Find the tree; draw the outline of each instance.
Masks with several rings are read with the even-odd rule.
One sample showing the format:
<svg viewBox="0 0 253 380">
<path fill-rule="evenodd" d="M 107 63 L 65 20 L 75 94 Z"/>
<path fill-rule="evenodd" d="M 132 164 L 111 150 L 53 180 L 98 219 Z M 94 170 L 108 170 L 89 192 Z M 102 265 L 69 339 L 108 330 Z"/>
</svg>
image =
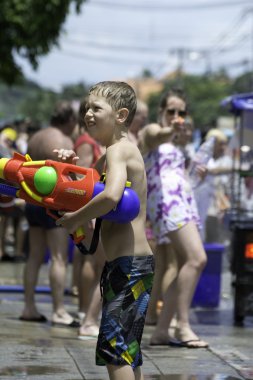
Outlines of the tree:
<svg viewBox="0 0 253 380">
<path fill-rule="evenodd" d="M 26 59 L 35 70 L 38 66 L 38 59 L 49 52 L 53 46 L 57 45 L 58 40 L 61 32 L 63 24 L 69 11 L 70 4 L 74 2 L 76 13 L 80 12 L 81 4 L 86 0 L 1 0 L 0 23 L 0 54 L 1 58 L 0 63 L 0 79 L 7 84 L 13 84 L 23 79 L 22 70 L 16 61 L 17 55 Z"/>
<path fill-rule="evenodd" d="M 81 83 L 71 85 L 67 85 L 63 86 L 61 93 L 61 98 L 68 100 L 79 100 L 83 98 L 88 95 L 89 86 L 81 82 Z"/>
<path fill-rule="evenodd" d="M 50 90 L 44 89 L 42 90 L 29 92 L 26 96 L 20 103 L 18 108 L 19 114 L 24 115 L 32 120 L 37 124 L 44 125 L 48 125 L 51 116 L 56 103 L 60 98 L 58 94 Z"/>
<path fill-rule="evenodd" d="M 232 92 L 233 94 L 240 93 L 248 93 L 252 92 L 253 84 L 253 76 L 252 72 L 247 72 L 242 75 L 236 78 L 235 79 L 232 85 Z"/>
</svg>

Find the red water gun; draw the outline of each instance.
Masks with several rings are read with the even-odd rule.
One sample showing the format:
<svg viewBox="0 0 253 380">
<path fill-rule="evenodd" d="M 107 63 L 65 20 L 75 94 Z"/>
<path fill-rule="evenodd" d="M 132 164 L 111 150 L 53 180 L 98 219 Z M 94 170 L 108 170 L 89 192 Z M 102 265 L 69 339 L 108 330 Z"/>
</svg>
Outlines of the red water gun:
<svg viewBox="0 0 253 380">
<path fill-rule="evenodd" d="M 0 159 L 0 178 L 17 185 L 17 187 L 4 183 L 0 183 L 0 193 L 9 196 L 21 198 L 27 202 L 46 208 L 49 215 L 55 218 L 59 217 L 59 211 L 74 211 L 82 207 L 98 194 L 104 190 L 104 177 L 100 181 L 100 175 L 94 168 L 84 168 L 76 165 L 59 162 L 51 160 L 33 161 L 29 155 L 24 156 L 16 152 L 11 159 L 7 158 Z M 130 188 L 131 184 L 127 182 L 123 195 L 116 208 L 100 218 L 113 221 L 119 223 L 126 223 L 132 220 L 138 215 L 140 208 L 140 204 L 139 199 L 135 191 Z M 73 236 L 74 242 L 82 252 L 82 247 L 81 243 L 85 236 L 82 227 Z"/>
</svg>

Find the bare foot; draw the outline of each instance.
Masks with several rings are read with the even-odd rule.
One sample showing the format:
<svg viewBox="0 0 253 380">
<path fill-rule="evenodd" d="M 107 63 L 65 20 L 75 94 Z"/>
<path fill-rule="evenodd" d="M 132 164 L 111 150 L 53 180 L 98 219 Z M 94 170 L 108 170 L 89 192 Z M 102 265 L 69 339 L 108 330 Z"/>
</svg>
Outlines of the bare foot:
<svg viewBox="0 0 253 380">
<path fill-rule="evenodd" d="M 69 326 L 73 324 L 73 327 L 75 327 L 74 324 L 75 320 L 74 319 L 70 314 L 65 311 L 63 311 L 56 313 L 54 311 L 52 318 L 52 322 L 53 324 L 64 325 Z"/>
<path fill-rule="evenodd" d="M 149 344 L 153 346 L 160 345 L 168 345 L 169 343 L 169 338 L 168 331 L 165 331 L 161 332 L 161 330 L 158 334 L 158 332 L 154 332 L 151 337 L 150 342 Z"/>
<path fill-rule="evenodd" d="M 177 318 L 175 317 L 173 317 L 170 323 L 170 327 L 171 329 L 175 329 L 177 326 Z"/>
<path fill-rule="evenodd" d="M 174 336 L 170 338 L 170 344 L 189 348 L 204 348 L 208 347 L 208 343 L 205 341 L 200 339 L 192 330 L 190 326 L 189 326 L 181 328 L 177 327 L 175 330 Z"/>
<path fill-rule="evenodd" d="M 79 330 L 78 338 L 81 339 L 92 338 L 96 338 L 98 336 L 99 332 L 99 327 L 96 325 L 82 325 Z"/>
<path fill-rule="evenodd" d="M 38 320 L 39 321 L 43 316 L 39 312 L 36 307 L 34 307 L 28 308 L 26 306 L 22 313 L 20 317 L 19 318 L 20 320 L 24 320 L 29 321 L 29 320 L 34 321 Z"/>
</svg>

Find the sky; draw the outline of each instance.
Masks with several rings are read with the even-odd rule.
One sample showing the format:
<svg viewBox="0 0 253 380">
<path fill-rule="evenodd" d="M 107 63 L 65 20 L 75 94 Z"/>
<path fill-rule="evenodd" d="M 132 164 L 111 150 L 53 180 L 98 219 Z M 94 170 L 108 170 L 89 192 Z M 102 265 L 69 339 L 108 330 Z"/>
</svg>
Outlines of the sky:
<svg viewBox="0 0 253 380">
<path fill-rule="evenodd" d="M 239 75 L 253 68 L 253 11 L 252 0 L 176 0 L 100 0 L 90 0 L 83 4 L 80 14 L 76 14 L 72 8 L 66 19 L 59 41 L 59 47 L 55 47 L 50 53 L 39 60 L 39 68 L 35 72 L 25 60 L 17 59 L 27 77 L 44 87 L 60 90 L 62 86 L 82 82 L 89 85 L 102 80 L 116 80 L 140 77 L 145 69 L 150 70 L 155 77 L 159 79 L 181 66 L 186 73 L 201 74 L 208 70 L 215 71 L 222 67 L 226 68 L 231 76 Z"/>
</svg>

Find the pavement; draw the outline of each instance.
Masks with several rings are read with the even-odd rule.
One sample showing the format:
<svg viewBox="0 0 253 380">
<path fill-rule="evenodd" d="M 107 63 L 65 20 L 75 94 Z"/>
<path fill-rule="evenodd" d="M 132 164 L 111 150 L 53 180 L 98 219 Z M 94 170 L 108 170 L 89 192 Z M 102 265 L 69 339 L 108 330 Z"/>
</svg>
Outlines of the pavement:
<svg viewBox="0 0 253 380">
<path fill-rule="evenodd" d="M 1 322 L 0 337 L 0 380 L 21 380 L 25 379 L 38 380 L 101 380 L 108 379 L 106 368 L 96 366 L 94 361 L 96 341 L 92 339 L 84 341 L 77 340 L 77 329 L 53 327 L 50 322 L 42 323 L 21 322 L 19 319 L 23 306 L 22 278 L 24 263 L 0 263 L 0 318 Z M 215 307 L 196 307 L 191 309 L 191 322 L 194 330 L 200 337 L 209 342 L 209 349 L 190 349 L 165 346 L 153 347 L 149 346 L 149 338 L 154 327 L 145 325 L 142 348 L 144 362 L 143 369 L 145 380 L 218 380 L 253 379 L 253 347 L 252 343 L 253 329 L 253 317 L 246 317 L 242 327 L 234 326 L 233 315 L 233 291 L 231 285 L 231 273 L 226 269 L 221 272 L 221 288 L 219 305 Z M 36 298 L 39 309 L 50 321 L 52 304 L 49 290 L 39 292 L 39 287 Z M 48 264 L 44 264 L 40 273 L 39 284 L 43 290 L 48 289 Z M 67 310 L 73 313 L 77 313 L 77 298 L 66 293 L 65 298 Z M 71 263 L 68 271 L 67 288 L 70 284 L 71 272 Z"/>
</svg>

